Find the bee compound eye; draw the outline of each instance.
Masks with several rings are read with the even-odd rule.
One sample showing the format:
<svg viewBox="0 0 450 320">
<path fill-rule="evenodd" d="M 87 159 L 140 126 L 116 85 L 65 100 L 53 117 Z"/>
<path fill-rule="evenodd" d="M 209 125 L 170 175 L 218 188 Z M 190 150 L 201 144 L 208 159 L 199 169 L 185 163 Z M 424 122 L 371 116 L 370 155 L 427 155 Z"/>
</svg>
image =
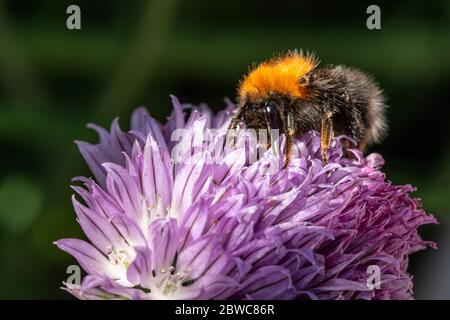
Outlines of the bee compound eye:
<svg viewBox="0 0 450 320">
<path fill-rule="evenodd" d="M 269 123 L 272 129 L 273 128 L 279 128 L 280 116 L 278 105 L 274 102 L 273 101 L 269 101 L 266 105 L 266 110 Z"/>
<path fill-rule="evenodd" d="M 269 114 L 274 113 L 278 111 L 278 108 L 274 101 L 270 101 L 268 102 L 267 102 L 265 106 L 267 111 Z"/>
</svg>

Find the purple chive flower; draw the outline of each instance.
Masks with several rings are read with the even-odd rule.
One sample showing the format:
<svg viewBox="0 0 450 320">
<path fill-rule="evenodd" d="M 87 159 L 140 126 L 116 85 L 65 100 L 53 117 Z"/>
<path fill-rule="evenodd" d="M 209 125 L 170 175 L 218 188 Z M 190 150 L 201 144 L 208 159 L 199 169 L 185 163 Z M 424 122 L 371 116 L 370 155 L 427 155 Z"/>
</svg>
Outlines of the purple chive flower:
<svg viewBox="0 0 450 320">
<path fill-rule="evenodd" d="M 58 247 L 75 257 L 87 274 L 80 287 L 67 284 L 65 289 L 80 299 L 397 299 L 412 299 L 412 282 L 407 270 L 409 255 L 428 246 L 435 247 L 434 243 L 421 240 L 416 229 L 423 224 L 436 223 L 436 219 L 422 211 L 420 201 L 409 196 L 414 187 L 392 185 L 379 170 L 383 163 L 382 156 L 374 154 L 364 157 L 356 150 L 354 160 L 343 157 L 340 138 L 333 140 L 329 164 L 323 165 L 320 153 L 320 136 L 314 132 L 307 133 L 297 140 L 294 149 L 295 155 L 287 168 L 267 174 L 267 169 L 273 161 L 282 159 L 282 153 L 268 151 L 254 163 L 249 163 L 245 146 L 214 156 L 210 148 L 196 149 L 193 137 L 214 127 L 216 135 L 210 144 L 217 147 L 224 135 L 233 110 L 231 103 L 215 117 L 206 106 L 196 107 L 181 104 L 173 97 L 174 111 L 167 123 L 161 125 L 141 107 L 133 113 L 130 132 L 123 132 L 115 119 L 110 131 L 90 124 L 100 135 L 100 144 L 76 143 L 96 179 L 74 178 L 82 184 L 73 187 L 80 199 L 73 198 L 74 207 L 80 224 L 88 240 L 64 239 L 55 242 Z M 170 140 L 174 129 L 185 129 L 185 136 L 181 143 L 185 148 L 178 160 L 172 159 L 176 142 Z M 372 270 L 379 272 L 379 282 L 373 286 L 368 285 Z M 183 111 L 191 109 L 191 116 L 186 121 Z"/>
</svg>

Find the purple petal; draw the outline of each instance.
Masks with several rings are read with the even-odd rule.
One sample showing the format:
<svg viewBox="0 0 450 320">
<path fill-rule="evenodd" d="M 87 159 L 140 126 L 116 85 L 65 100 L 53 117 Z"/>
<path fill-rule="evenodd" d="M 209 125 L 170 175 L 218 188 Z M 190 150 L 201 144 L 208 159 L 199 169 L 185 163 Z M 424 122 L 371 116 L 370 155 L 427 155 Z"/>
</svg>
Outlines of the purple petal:
<svg viewBox="0 0 450 320">
<path fill-rule="evenodd" d="M 159 219 L 150 224 L 148 231 L 148 237 L 149 247 L 154 253 L 153 264 L 155 269 L 159 271 L 160 269 L 169 268 L 173 264 L 178 247 L 178 229 L 176 219 Z"/>
<path fill-rule="evenodd" d="M 80 264 L 84 270 L 90 274 L 100 276 L 108 274 L 109 262 L 104 255 L 103 255 L 96 249 L 91 245 L 83 240 L 75 239 L 63 239 L 55 242 L 55 243 L 61 250 L 65 251 L 73 256 Z"/>
<path fill-rule="evenodd" d="M 104 166 L 108 173 L 106 184 L 109 193 L 114 196 L 115 199 L 120 206 L 123 212 L 133 218 L 138 224 L 143 223 L 144 220 L 142 204 L 142 196 L 137 185 L 135 180 L 131 176 L 123 167 L 112 163 L 105 163 Z"/>
<path fill-rule="evenodd" d="M 163 152 L 151 135 L 148 135 L 143 155 L 142 181 L 143 192 L 146 198 L 148 206 L 155 206 L 160 198 L 163 206 L 167 207 L 170 203 L 172 196 L 173 180 L 170 160 L 168 154 Z"/>
<path fill-rule="evenodd" d="M 98 214 L 92 210 L 82 205 L 73 196 L 72 200 L 78 219 L 78 221 L 84 232 L 91 242 L 101 251 L 105 254 L 107 254 L 116 246 L 121 246 L 120 240 L 121 238 L 114 227 L 105 217 Z"/>
</svg>

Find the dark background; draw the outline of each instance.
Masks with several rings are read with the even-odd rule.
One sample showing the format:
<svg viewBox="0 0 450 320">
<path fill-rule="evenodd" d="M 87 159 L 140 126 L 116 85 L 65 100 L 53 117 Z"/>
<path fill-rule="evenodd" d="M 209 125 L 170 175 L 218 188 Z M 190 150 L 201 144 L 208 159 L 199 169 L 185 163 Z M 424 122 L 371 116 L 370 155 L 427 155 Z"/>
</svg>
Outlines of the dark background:
<svg viewBox="0 0 450 320">
<path fill-rule="evenodd" d="M 450 187 L 449 100 L 450 60 L 450 4 L 448 0 L 416 2 L 406 1 L 345 2 L 341 1 L 193 1 L 169 0 L 135 1 L 104 0 L 88 1 L 41 1 L 0 0 L 0 298 L 70 298 L 58 288 L 67 277 L 65 270 L 74 260 L 51 244 L 58 238 L 82 236 L 70 202 L 70 180 L 73 176 L 90 174 L 74 144 L 75 139 L 96 141 L 96 135 L 84 127 L 87 122 L 96 122 L 107 127 L 115 115 L 121 116 L 121 126 L 127 129 L 130 112 L 137 106 L 146 105 L 153 116 L 163 121 L 172 110 L 168 94 L 176 94 L 182 102 L 207 103 L 216 111 L 223 107 L 223 97 L 234 98 L 237 81 L 252 62 L 258 62 L 289 49 L 301 48 L 314 51 L 324 64 L 344 64 L 362 69 L 374 75 L 388 97 L 390 134 L 383 142 L 370 150 L 382 153 L 386 161 L 384 169 L 389 179 L 397 184 L 413 184 L 419 188 L 415 195 L 422 198 L 426 210 L 439 218 L 441 225 L 425 227 L 422 231 L 425 238 L 438 241 L 440 249 L 412 256 L 410 270 L 415 275 L 416 298 L 450 298 Z M 81 7 L 82 30 L 69 31 L 66 27 L 66 7 L 75 3 Z M 381 7 L 381 30 L 368 30 L 366 8 L 371 3 Z"/>
</svg>

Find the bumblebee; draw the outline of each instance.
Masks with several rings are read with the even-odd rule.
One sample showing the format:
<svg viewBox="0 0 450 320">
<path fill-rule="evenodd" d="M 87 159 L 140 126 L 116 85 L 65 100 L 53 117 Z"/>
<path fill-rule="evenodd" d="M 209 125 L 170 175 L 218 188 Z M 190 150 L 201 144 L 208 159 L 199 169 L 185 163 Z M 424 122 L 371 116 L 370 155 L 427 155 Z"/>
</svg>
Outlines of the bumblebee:
<svg viewBox="0 0 450 320">
<path fill-rule="evenodd" d="M 380 141 L 385 134 L 387 129 L 384 98 L 381 91 L 372 78 L 359 70 L 341 65 L 318 68 L 319 61 L 312 55 L 296 51 L 291 51 L 284 55 L 275 57 L 256 66 L 245 75 L 238 85 L 237 102 L 237 110 L 229 125 L 230 132 L 235 132 L 241 123 L 252 129 L 267 129 L 270 135 L 271 129 L 277 129 L 286 136 L 285 158 L 285 166 L 289 165 L 293 141 L 295 137 L 312 130 L 321 132 L 321 141 L 322 157 L 324 164 L 328 162 L 327 150 L 330 146 L 333 136 L 343 134 L 351 137 L 358 145 L 354 146 L 347 140 L 345 148 L 357 147 L 363 151 L 368 145 Z"/>
</svg>

